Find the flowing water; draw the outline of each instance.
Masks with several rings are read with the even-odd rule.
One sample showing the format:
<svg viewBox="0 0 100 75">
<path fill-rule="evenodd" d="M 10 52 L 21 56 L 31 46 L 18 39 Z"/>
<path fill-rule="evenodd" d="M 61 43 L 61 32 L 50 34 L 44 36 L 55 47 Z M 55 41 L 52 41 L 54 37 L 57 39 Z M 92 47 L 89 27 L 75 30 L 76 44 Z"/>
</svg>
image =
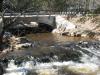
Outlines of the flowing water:
<svg viewBox="0 0 100 75">
<path fill-rule="evenodd" d="M 58 35 L 56 33 L 56 35 L 49 33 L 40 33 L 36 34 L 31 34 L 26 36 L 32 43 L 32 47 L 24 49 L 18 50 L 19 51 L 10 52 L 6 57 L 8 60 L 9 58 L 8 66 L 4 69 L 6 69 L 6 72 L 2 75 L 100 75 L 100 41 L 94 40 L 96 39 L 87 38 L 73 37 L 69 37 Z"/>
</svg>

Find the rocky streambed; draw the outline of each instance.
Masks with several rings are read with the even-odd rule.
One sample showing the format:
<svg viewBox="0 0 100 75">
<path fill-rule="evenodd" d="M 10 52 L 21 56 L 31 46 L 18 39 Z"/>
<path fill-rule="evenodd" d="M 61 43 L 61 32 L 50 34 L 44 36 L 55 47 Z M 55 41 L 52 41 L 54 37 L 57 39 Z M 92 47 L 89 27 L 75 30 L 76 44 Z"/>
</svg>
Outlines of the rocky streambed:
<svg viewBox="0 0 100 75">
<path fill-rule="evenodd" d="M 31 41 L 31 46 L 17 49 L 12 52 L 7 53 L 5 57 L 0 60 L 1 66 L 1 71 L 4 70 L 3 73 L 3 75 L 67 75 L 99 75 L 100 73 L 100 41 L 93 39 L 89 38 L 69 37 L 47 33 L 39 34 L 33 34 L 25 36 Z M 3 66 L 3 70 L 2 68 Z M 2 75 L 2 73 L 0 74 Z"/>
</svg>

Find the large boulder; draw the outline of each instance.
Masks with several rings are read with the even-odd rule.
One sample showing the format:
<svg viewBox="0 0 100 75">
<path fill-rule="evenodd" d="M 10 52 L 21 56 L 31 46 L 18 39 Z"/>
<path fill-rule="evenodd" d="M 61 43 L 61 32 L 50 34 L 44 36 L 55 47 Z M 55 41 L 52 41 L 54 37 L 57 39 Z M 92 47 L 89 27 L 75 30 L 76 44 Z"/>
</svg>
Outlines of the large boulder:
<svg viewBox="0 0 100 75">
<path fill-rule="evenodd" d="M 75 29 L 76 26 L 72 23 L 67 20 L 61 16 L 56 16 L 56 27 L 58 27 L 51 32 L 56 33 L 63 33 L 68 31 L 69 30 Z"/>
</svg>

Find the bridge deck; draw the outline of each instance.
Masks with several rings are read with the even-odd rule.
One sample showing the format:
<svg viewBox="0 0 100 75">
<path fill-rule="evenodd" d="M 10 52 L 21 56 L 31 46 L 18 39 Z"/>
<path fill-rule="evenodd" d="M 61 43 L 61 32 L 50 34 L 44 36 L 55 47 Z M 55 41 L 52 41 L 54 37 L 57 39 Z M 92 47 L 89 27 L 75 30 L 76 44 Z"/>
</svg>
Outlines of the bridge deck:
<svg viewBox="0 0 100 75">
<path fill-rule="evenodd" d="M 55 15 L 22 15 L 18 16 L 10 15 L 12 16 L 8 15 L 4 16 L 5 18 L 14 17 L 52 17 L 59 16 L 57 14 Z M 59 15 L 62 16 L 68 16 L 66 15 Z"/>
</svg>

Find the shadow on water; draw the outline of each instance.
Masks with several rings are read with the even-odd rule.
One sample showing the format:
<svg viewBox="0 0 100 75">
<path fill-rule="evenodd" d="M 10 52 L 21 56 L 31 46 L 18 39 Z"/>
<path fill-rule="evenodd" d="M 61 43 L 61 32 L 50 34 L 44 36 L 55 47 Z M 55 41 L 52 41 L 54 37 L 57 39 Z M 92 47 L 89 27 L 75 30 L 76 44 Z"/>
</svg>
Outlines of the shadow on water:
<svg viewBox="0 0 100 75">
<path fill-rule="evenodd" d="M 14 25 L 8 28 L 7 31 L 12 33 L 14 35 L 20 36 L 24 36 L 28 34 L 30 34 L 34 33 L 32 34 L 37 33 L 45 33 L 50 32 L 55 28 L 50 25 L 42 23 L 39 23 L 38 27 L 29 27 L 25 26 L 22 24 L 20 24 Z"/>
</svg>

